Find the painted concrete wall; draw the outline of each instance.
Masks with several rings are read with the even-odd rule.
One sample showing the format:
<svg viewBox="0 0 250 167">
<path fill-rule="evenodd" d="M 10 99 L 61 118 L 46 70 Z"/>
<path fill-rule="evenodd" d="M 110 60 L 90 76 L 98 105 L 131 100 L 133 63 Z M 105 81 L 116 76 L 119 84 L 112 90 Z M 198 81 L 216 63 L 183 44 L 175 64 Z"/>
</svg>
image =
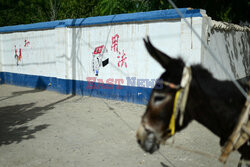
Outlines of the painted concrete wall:
<svg viewBox="0 0 250 167">
<path fill-rule="evenodd" d="M 186 43 L 192 41 L 194 47 L 189 49 L 189 51 L 195 51 L 197 56 L 187 58 L 187 61 L 194 62 L 200 62 L 199 54 L 200 44 L 198 41 L 193 42 L 192 36 L 190 36 L 190 32 L 179 18 L 174 20 L 166 20 L 150 22 L 151 23 L 144 22 L 121 24 L 117 24 L 75 28 L 75 27 L 68 28 L 66 27 L 49 30 L 42 30 L 22 32 L 14 32 L 1 34 L 2 53 L 3 57 L 2 70 L 6 72 L 40 75 L 65 79 L 86 80 L 87 77 L 95 77 L 96 72 L 93 71 L 93 57 L 95 49 L 104 45 L 105 52 L 103 54 L 103 59 L 109 59 L 109 63 L 104 67 L 100 67 L 97 77 L 105 79 L 112 77 L 113 78 L 137 77 L 142 78 L 157 78 L 163 70 L 148 54 L 146 50 L 142 39 L 149 35 L 154 44 L 163 51 L 174 57 L 182 55 L 187 56 L 186 49 Z M 202 17 L 196 17 L 191 19 L 199 26 L 201 21 Z M 200 33 L 200 27 L 196 27 Z M 192 40 L 187 40 L 188 37 Z"/>
<path fill-rule="evenodd" d="M 180 44 L 180 54 L 183 59 L 187 65 L 197 64 L 201 63 L 201 53 L 202 45 L 199 39 L 195 36 L 193 31 L 195 31 L 200 35 L 198 36 L 202 36 L 203 31 L 202 30 L 203 17 L 201 18 L 186 18 L 186 19 L 193 29 L 193 30 L 189 28 L 185 21 L 182 18 L 181 22 L 181 26 L 180 39 L 181 39 Z"/>
<path fill-rule="evenodd" d="M 57 75 L 56 66 L 56 56 L 55 43 L 56 45 L 55 36 L 55 30 L 49 30 L 45 31 L 40 31 L 18 32 L 10 33 L 1 35 L 1 43 L 2 47 L 1 51 L 2 55 L 1 54 L 2 60 L 2 71 L 5 72 L 17 73 L 35 75 L 42 75 L 51 77 Z"/>
<path fill-rule="evenodd" d="M 0 72 L 2 72 L 2 54 L 3 56 L 2 51 L 2 42 L 0 42 Z M 0 41 L 3 41 L 1 40 L 2 36 L 0 34 Z M 1 80 L 1 77 L 0 79 Z M 0 82 L 1 84 L 1 81 Z"/>
<path fill-rule="evenodd" d="M 135 23 L 97 27 L 71 28 L 67 29 L 68 33 L 68 51 L 67 55 L 71 55 L 66 60 L 66 73 L 64 77 L 59 76 L 68 79 L 83 80 L 102 81 L 105 83 L 110 79 L 115 80 L 111 83 L 116 84 L 144 87 L 148 87 L 145 79 L 152 81 L 158 78 L 164 70 L 155 60 L 153 60 L 146 50 L 142 39 L 149 35 L 154 45 L 164 52 L 167 53 L 173 57 L 182 57 L 189 63 L 200 63 L 200 52 L 201 44 L 195 37 L 191 35 L 191 31 L 185 26 L 183 20 L 173 20 L 171 21 L 164 21 L 148 23 Z M 201 24 L 202 20 L 201 16 L 196 18 L 192 18 L 195 30 L 201 33 Z M 108 60 L 108 64 L 97 67 L 92 67 L 97 65 L 96 59 L 99 55 L 103 62 Z M 105 49 L 102 56 L 98 53 L 94 53 L 99 49 Z M 141 83 L 132 84 L 131 79 L 134 83 L 135 78 Z M 189 56 L 191 54 L 194 56 Z"/>
<path fill-rule="evenodd" d="M 84 80 L 88 77 L 96 77 L 105 81 L 109 78 L 118 79 L 122 79 L 126 82 L 126 77 L 135 77 L 141 79 L 156 79 L 163 70 L 148 54 L 146 50 L 142 39 L 148 35 L 151 37 L 153 43 L 161 49 L 165 51 L 167 50 L 169 54 L 177 56 L 180 52 L 180 21 L 173 21 L 169 22 L 161 22 L 138 24 L 129 24 L 115 25 L 103 27 L 98 27 L 72 28 L 68 30 L 69 36 L 69 45 L 68 55 L 72 55 L 71 63 L 69 63 L 69 69 L 74 70 L 74 65 L 77 76 L 74 76 L 74 72 L 68 71 L 67 78 L 69 79 Z M 102 61 L 109 60 L 108 64 L 98 68 L 92 66 L 96 66 L 96 59 L 99 55 L 99 53 L 95 53 L 99 46 L 104 50 Z M 160 27 L 162 28 L 158 31 L 156 31 Z"/>
<path fill-rule="evenodd" d="M 59 21 L 7 27 L 0 27 L 0 75 L 3 83 L 42 88 L 58 91 L 62 93 L 73 93 L 101 97 L 123 100 L 137 103 L 146 104 L 155 81 L 164 70 L 156 61 L 151 58 L 144 47 L 143 38 L 149 35 L 153 44 L 159 49 L 173 57 L 181 56 L 188 65 L 193 64 L 201 63 L 206 67 L 213 72 L 216 77 L 222 78 L 225 76 L 212 60 L 198 39 L 186 24 L 182 18 L 181 20 L 175 10 L 167 10 L 163 11 L 159 11 L 131 14 L 127 14 L 80 19 L 64 20 Z M 249 56 L 241 56 L 243 52 L 249 55 L 249 33 L 245 33 L 237 32 L 233 34 L 213 29 L 209 23 L 204 11 L 198 10 L 181 9 L 187 20 L 198 34 L 204 39 L 208 41 L 209 46 L 219 54 L 221 59 L 228 69 L 236 72 L 236 78 L 240 78 L 249 75 L 247 69 L 249 66 Z M 98 89 L 90 89 L 87 81 L 109 85 L 108 89 L 99 85 Z M 233 49 L 233 46 L 237 44 L 237 49 Z M 118 85 L 123 85 L 122 90 Z M 116 85 L 110 88 L 110 84 Z M 229 55 L 223 53 L 229 53 Z"/>
<path fill-rule="evenodd" d="M 208 45 L 220 61 L 228 71 L 234 79 L 240 79 L 250 77 L 250 28 L 244 27 L 240 27 L 236 25 L 213 21 L 209 18 L 204 18 L 206 24 L 203 25 L 207 27 L 204 28 L 206 37 L 204 38 Z M 221 68 L 211 56 L 206 49 L 202 54 L 202 64 L 211 71 L 216 78 L 223 80 L 230 79 L 221 69 Z"/>
</svg>

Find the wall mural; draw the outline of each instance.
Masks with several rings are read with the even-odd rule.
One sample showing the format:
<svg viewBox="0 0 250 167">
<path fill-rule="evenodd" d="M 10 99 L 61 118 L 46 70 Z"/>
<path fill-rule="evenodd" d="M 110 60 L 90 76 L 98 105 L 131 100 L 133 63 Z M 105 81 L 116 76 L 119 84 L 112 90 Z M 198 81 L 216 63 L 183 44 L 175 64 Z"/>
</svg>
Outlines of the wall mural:
<svg viewBox="0 0 250 167">
<path fill-rule="evenodd" d="M 92 54 L 92 69 L 95 76 L 98 76 L 100 71 L 101 67 L 104 67 L 109 64 L 109 58 L 107 57 L 108 49 L 104 46 L 106 45 L 102 45 L 95 48 L 93 53 Z M 112 42 L 111 45 L 111 49 L 110 51 L 114 53 L 116 56 L 118 60 L 117 61 L 117 66 L 120 68 L 127 68 L 127 63 L 126 61 L 127 57 L 125 52 L 123 48 L 121 52 L 118 47 L 119 43 L 119 36 L 120 35 L 116 34 L 111 38 Z"/>
<path fill-rule="evenodd" d="M 20 61 L 21 61 L 22 57 L 21 47 L 20 49 L 19 47 L 19 55 L 17 51 L 16 45 L 14 46 L 15 50 L 15 53 L 14 58 L 15 56 L 17 66 L 18 66 Z"/>
<path fill-rule="evenodd" d="M 104 54 L 108 52 L 108 51 L 104 45 L 103 45 L 96 47 L 92 55 L 93 55 L 92 63 L 93 67 L 93 71 L 95 74 L 95 76 L 98 76 L 100 68 L 103 67 L 105 67 L 109 62 L 109 58 L 104 59 L 106 58 L 104 58 Z"/>
<path fill-rule="evenodd" d="M 21 46 L 18 50 L 15 44 L 14 46 L 14 57 L 16 60 L 16 62 L 17 66 L 18 66 L 22 59 L 22 50 Z M 24 40 L 24 46 L 25 48 L 30 46 L 30 42 L 28 40 Z"/>
</svg>

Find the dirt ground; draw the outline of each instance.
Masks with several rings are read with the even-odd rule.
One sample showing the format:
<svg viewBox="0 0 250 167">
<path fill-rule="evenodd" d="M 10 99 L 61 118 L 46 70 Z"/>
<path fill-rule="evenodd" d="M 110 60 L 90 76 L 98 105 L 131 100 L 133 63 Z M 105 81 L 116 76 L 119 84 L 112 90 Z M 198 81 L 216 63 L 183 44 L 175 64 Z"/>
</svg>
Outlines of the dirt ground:
<svg viewBox="0 0 250 167">
<path fill-rule="evenodd" d="M 196 167 L 207 167 L 216 166 L 220 167 L 224 166 L 233 167 L 237 166 L 239 155 L 237 152 L 231 154 L 227 164 L 225 165 L 218 162 L 217 159 L 220 153 L 219 139 L 201 125 L 194 121 L 182 132 L 175 135 L 175 141 L 173 145 L 162 146 L 159 152 L 152 154 L 146 154 L 141 150 L 136 142 L 135 133 L 140 121 L 141 116 L 145 110 L 145 106 L 135 104 L 83 96 L 62 95 L 55 92 L 36 90 L 28 88 L 6 85 L 0 85 L 0 166 L 5 167 L 109 167 Z"/>
</svg>

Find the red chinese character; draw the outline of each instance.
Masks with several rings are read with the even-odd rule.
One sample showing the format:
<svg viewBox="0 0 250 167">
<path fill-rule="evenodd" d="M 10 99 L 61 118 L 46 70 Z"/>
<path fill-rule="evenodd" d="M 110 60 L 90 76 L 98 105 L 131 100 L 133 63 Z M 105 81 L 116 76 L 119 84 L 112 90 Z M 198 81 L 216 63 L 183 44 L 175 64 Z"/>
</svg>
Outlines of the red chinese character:
<svg viewBox="0 0 250 167">
<path fill-rule="evenodd" d="M 26 40 L 24 41 L 25 43 L 24 47 L 29 47 L 27 46 L 31 43 L 30 42 Z"/>
<path fill-rule="evenodd" d="M 112 38 L 111 50 L 115 51 L 113 52 L 118 52 L 119 54 L 118 47 L 118 43 L 119 35 L 117 34 L 113 37 Z"/>
<path fill-rule="evenodd" d="M 122 55 L 121 57 L 120 55 L 116 57 L 120 59 L 118 62 L 118 67 L 123 67 L 124 64 L 127 69 L 127 63 L 125 61 L 127 58 L 125 52 L 124 54 L 124 50 L 123 50 Z"/>
</svg>

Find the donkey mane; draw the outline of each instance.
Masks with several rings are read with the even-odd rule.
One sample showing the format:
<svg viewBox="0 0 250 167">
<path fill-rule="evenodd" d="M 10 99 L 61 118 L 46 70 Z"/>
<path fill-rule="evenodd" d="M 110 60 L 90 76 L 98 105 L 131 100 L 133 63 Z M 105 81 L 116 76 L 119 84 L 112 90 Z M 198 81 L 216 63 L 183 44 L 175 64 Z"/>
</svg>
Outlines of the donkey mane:
<svg viewBox="0 0 250 167">
<path fill-rule="evenodd" d="M 187 126 L 192 119 L 194 119 L 203 125 L 220 138 L 220 145 L 223 146 L 233 131 L 243 107 L 246 99 L 236 87 L 232 81 L 222 81 L 214 78 L 212 74 L 201 65 L 191 65 L 192 71 L 193 80 L 191 83 L 189 98 L 187 103 L 185 115 L 186 119 L 183 127 L 177 127 L 177 131 L 179 131 Z M 242 154 L 243 159 L 250 159 L 250 155 L 249 150 L 250 150 L 250 146 L 245 143 L 238 151 Z M 249 86 L 247 83 L 239 82 L 245 91 L 249 90 Z"/>
<path fill-rule="evenodd" d="M 232 132 L 235 125 L 237 121 L 246 99 L 235 86 L 232 81 L 221 81 L 213 77 L 211 73 L 200 65 L 191 66 L 192 70 L 193 78 L 190 89 L 190 99 L 187 106 L 188 113 L 196 120 L 207 127 L 209 129 L 221 139 L 220 144 L 223 145 L 229 136 Z M 245 90 L 249 87 L 241 83 Z"/>
<path fill-rule="evenodd" d="M 220 145 L 223 146 L 233 131 L 243 107 L 246 99 L 236 87 L 232 81 L 226 80 L 219 80 L 213 77 L 211 73 L 200 64 L 196 64 L 191 66 L 193 79 L 191 83 L 184 119 L 183 125 L 181 127 L 176 123 L 176 132 L 180 131 L 187 127 L 189 123 L 193 120 L 197 121 L 203 125 L 209 130 L 220 138 Z M 175 67 L 171 72 L 170 70 L 163 73 L 160 78 L 161 79 L 172 82 L 176 84 L 180 84 L 181 77 L 183 68 L 185 64 L 181 58 L 178 58 L 174 65 L 179 69 L 178 71 Z M 238 150 L 244 159 L 250 159 L 250 146 L 246 143 Z M 239 82 L 245 91 L 248 91 L 250 88 L 249 84 L 245 82 Z M 176 119 L 179 120 L 179 114 Z"/>
</svg>

